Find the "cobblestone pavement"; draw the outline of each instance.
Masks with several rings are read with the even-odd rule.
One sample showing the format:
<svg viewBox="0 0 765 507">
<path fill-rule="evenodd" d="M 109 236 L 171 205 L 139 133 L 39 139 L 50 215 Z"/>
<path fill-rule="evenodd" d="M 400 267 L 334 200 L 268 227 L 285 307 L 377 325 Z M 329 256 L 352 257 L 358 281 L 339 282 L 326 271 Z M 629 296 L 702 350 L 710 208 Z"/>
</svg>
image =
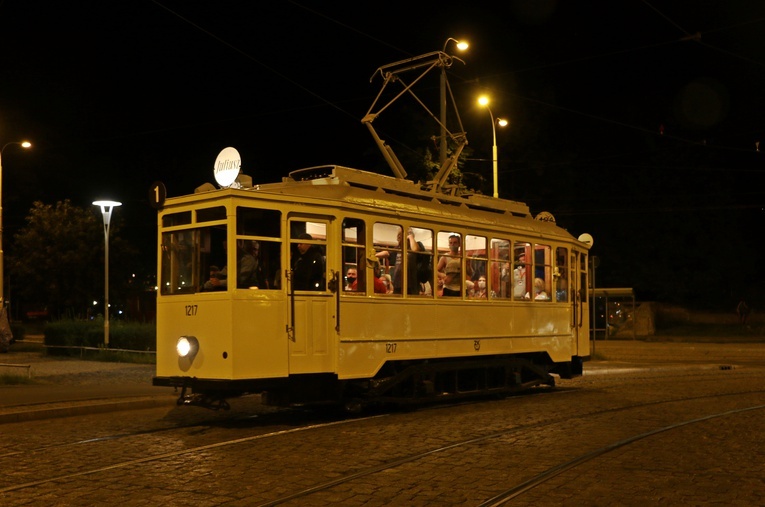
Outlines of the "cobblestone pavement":
<svg viewBox="0 0 765 507">
<path fill-rule="evenodd" d="M 613 341 L 596 345 L 596 360 L 587 364 L 584 377 L 559 383 L 559 389 L 549 393 L 379 415 L 354 421 L 308 420 L 303 412 L 286 419 L 257 418 L 236 422 L 222 422 L 197 408 L 177 407 L 67 418 L 65 424 L 54 420 L 5 425 L 0 433 L 0 464 L 6 472 L 0 479 L 0 505 L 90 505 L 117 502 L 129 505 L 266 505 L 298 491 L 356 475 L 354 479 L 278 504 L 289 505 L 492 505 L 486 501 L 545 472 L 556 472 L 511 501 L 507 505 L 756 505 L 765 505 L 765 450 L 760 441 L 765 428 L 764 398 L 765 344 L 704 344 Z M 203 424 L 186 428 L 192 413 Z M 582 458 L 572 469 L 558 467 Z M 376 469 L 398 462 L 397 466 L 381 471 Z M 89 382 L 105 372 L 86 376 Z"/>
</svg>

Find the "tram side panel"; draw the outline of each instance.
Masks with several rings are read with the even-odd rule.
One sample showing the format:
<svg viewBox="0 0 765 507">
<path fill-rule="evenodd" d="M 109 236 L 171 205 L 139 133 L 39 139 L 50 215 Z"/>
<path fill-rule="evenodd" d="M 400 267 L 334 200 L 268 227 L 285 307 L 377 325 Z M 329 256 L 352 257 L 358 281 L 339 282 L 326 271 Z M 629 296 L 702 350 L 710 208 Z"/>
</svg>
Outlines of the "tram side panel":
<svg viewBox="0 0 765 507">
<path fill-rule="evenodd" d="M 339 340 L 337 374 L 342 379 L 373 377 L 385 362 L 417 359 L 471 357 L 538 352 L 548 353 L 553 362 L 566 363 L 577 353 L 577 342 L 570 325 L 570 306 L 532 302 L 525 302 L 513 305 L 495 304 L 489 302 L 436 300 L 408 301 L 401 300 L 365 299 L 343 301 L 341 308 L 341 329 Z"/>
</svg>

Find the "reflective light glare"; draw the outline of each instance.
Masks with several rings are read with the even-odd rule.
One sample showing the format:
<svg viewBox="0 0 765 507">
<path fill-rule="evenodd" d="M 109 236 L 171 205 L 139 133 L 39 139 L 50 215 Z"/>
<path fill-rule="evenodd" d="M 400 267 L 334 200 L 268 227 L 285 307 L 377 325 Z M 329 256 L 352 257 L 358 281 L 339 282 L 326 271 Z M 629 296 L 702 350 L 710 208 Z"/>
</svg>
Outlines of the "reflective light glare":
<svg viewBox="0 0 765 507">
<path fill-rule="evenodd" d="M 189 340 L 185 337 L 181 337 L 178 341 L 176 347 L 179 357 L 187 357 L 191 350 L 191 344 Z"/>
<path fill-rule="evenodd" d="M 178 340 L 176 345 L 176 349 L 179 357 L 184 358 L 188 357 L 193 358 L 198 351 L 199 345 L 197 339 L 193 336 L 181 336 Z"/>
</svg>

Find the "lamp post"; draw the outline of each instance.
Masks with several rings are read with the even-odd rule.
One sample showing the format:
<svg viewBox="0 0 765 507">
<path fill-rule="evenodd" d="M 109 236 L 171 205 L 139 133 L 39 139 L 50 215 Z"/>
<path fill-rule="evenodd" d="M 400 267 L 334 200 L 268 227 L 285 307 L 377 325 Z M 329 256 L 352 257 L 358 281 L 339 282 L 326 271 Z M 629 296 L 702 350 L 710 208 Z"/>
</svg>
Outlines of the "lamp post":
<svg viewBox="0 0 765 507">
<path fill-rule="evenodd" d="M 486 96 L 481 96 L 478 100 L 479 104 L 485 107 L 489 113 L 492 123 L 493 145 L 492 159 L 493 161 L 493 197 L 498 198 L 498 152 L 496 138 L 496 124 L 499 124 L 502 128 L 508 124 L 507 120 L 500 118 L 495 119 L 489 106 L 489 98 Z"/>
<path fill-rule="evenodd" d="M 11 145 L 18 145 L 26 149 L 30 148 L 32 146 L 30 142 L 26 141 L 18 141 L 14 142 L 9 142 L 3 145 L 3 146 L 0 150 L 0 308 L 5 308 L 4 291 L 4 257 L 2 243 L 3 228 L 2 213 L 2 154 L 7 147 Z"/>
<path fill-rule="evenodd" d="M 105 301 L 104 324 L 104 346 L 108 349 L 109 343 L 109 233 L 110 221 L 113 208 L 121 206 L 121 202 L 106 200 L 93 201 L 93 205 L 100 206 L 103 217 L 104 226 L 105 244 Z"/>
<path fill-rule="evenodd" d="M 440 151 L 439 155 L 440 167 L 444 166 L 446 159 L 447 146 L 446 137 L 446 65 L 441 65 L 440 86 L 440 121 L 441 125 L 440 146 Z M 469 46 L 468 42 L 458 40 L 450 37 L 445 42 L 443 46 L 442 53 L 446 53 L 446 48 L 449 42 L 452 41 L 456 43 L 456 47 L 461 51 L 466 50 Z"/>
</svg>

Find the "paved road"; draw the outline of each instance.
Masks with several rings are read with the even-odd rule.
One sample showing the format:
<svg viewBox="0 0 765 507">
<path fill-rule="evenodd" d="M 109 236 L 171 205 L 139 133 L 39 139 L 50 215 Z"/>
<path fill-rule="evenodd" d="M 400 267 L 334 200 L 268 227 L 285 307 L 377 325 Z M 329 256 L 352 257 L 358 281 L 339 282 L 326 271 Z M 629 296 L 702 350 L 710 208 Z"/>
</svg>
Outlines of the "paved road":
<svg viewBox="0 0 765 507">
<path fill-rule="evenodd" d="M 66 425 L 56 421 L 38 421 L 6 426 L 0 434 L 6 473 L 0 482 L 0 503 L 7 505 L 86 505 L 118 502 L 133 505 L 268 505 L 312 487 L 310 494 L 284 501 L 284 505 L 481 505 L 510 488 L 553 471 L 550 477 L 507 504 L 543 506 L 578 505 L 765 505 L 765 455 L 759 438 L 765 431 L 763 386 L 765 379 L 765 344 L 715 344 L 614 341 L 597 345 L 596 360 L 587 364 L 584 377 L 559 383 L 559 389 L 541 396 L 525 396 L 339 421 L 306 421 L 304 413 L 281 419 L 261 417 L 219 424 L 199 408 L 163 407 L 124 415 L 118 412 L 66 419 Z M 134 368 L 83 366 L 89 373 L 62 373 L 38 379 L 59 381 L 75 392 L 86 392 L 98 376 L 117 378 Z M 190 414 L 199 414 L 207 423 L 187 427 Z"/>
</svg>

